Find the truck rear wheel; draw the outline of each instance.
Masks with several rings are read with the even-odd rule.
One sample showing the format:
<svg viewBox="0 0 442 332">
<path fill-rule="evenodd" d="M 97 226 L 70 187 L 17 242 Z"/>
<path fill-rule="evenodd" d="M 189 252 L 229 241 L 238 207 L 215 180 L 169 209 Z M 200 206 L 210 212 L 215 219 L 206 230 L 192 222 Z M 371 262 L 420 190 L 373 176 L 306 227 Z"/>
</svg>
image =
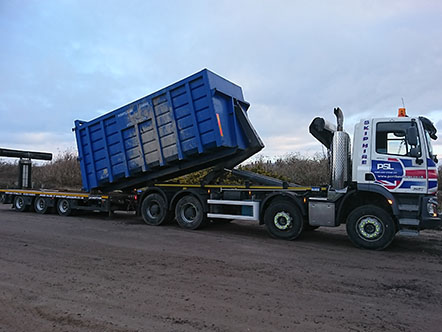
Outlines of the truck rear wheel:
<svg viewBox="0 0 442 332">
<path fill-rule="evenodd" d="M 27 210 L 28 209 L 28 205 L 27 207 L 25 199 L 23 196 L 16 196 L 14 199 L 13 205 L 15 210 L 18 212 L 23 212 Z"/>
<path fill-rule="evenodd" d="M 194 196 L 188 195 L 181 198 L 178 202 L 175 209 L 175 213 L 176 219 L 180 227 L 193 230 L 197 229 L 203 225 L 205 221 L 205 218 L 202 203 Z"/>
<path fill-rule="evenodd" d="M 34 202 L 34 211 L 40 214 L 44 214 L 46 213 L 48 209 L 48 205 L 46 199 L 42 197 L 37 197 Z"/>
<path fill-rule="evenodd" d="M 303 228 L 303 220 L 302 215 L 297 206 L 293 202 L 286 200 L 277 200 L 270 205 L 265 211 L 264 216 L 264 222 L 270 235 L 277 238 L 288 240 L 293 240 L 299 236 Z"/>
<path fill-rule="evenodd" d="M 0 193 L 0 204 L 5 204 L 6 202 L 6 194 L 4 193 Z"/>
<path fill-rule="evenodd" d="M 396 231 L 395 224 L 390 214 L 382 208 L 372 205 L 366 205 L 357 208 L 350 213 L 347 219 L 346 224 L 347 233 L 349 238 L 354 245 L 361 248 L 376 250 L 381 250 L 386 248 L 393 241 Z"/>
<path fill-rule="evenodd" d="M 156 193 L 152 193 L 147 196 L 143 201 L 141 207 L 141 212 L 144 222 L 149 225 L 157 226 L 163 223 L 167 218 L 168 211 L 167 204 L 165 200 L 161 195 Z"/>
<path fill-rule="evenodd" d="M 56 206 L 58 214 L 61 216 L 68 216 L 72 214 L 71 201 L 67 199 L 59 199 L 57 202 Z"/>
</svg>

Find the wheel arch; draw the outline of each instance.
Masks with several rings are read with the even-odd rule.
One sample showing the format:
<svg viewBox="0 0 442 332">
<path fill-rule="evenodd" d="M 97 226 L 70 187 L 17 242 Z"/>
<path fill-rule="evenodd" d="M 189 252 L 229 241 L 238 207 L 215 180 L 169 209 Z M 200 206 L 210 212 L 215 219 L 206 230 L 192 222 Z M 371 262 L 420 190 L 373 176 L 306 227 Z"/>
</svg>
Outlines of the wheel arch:
<svg viewBox="0 0 442 332">
<path fill-rule="evenodd" d="M 345 223 L 348 216 L 354 209 L 360 206 L 369 205 L 376 205 L 382 208 L 388 212 L 393 217 L 394 221 L 399 214 L 398 205 L 392 194 L 383 188 L 378 188 L 382 190 L 373 190 L 371 187 L 370 190 L 360 190 L 360 189 L 351 191 L 347 193 L 340 203 L 337 212 L 337 220 L 342 222 L 340 223 Z"/>
</svg>

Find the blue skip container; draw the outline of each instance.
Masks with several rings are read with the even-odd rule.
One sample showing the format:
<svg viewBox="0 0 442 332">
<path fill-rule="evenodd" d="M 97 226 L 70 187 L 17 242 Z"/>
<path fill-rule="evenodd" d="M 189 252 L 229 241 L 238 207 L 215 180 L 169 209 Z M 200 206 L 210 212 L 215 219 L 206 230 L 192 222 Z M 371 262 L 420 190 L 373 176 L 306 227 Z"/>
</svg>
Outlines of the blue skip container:
<svg viewBox="0 0 442 332">
<path fill-rule="evenodd" d="M 243 99 L 242 89 L 238 86 L 206 69 L 160 90 L 90 121 L 75 121 L 75 130 L 83 183 L 83 190 L 88 191 L 98 189 L 104 192 L 115 190 L 128 190 L 142 187 L 155 182 L 169 179 L 198 170 L 213 166 L 232 168 L 262 149 L 262 142 L 249 121 L 246 112 L 250 105 Z"/>
</svg>

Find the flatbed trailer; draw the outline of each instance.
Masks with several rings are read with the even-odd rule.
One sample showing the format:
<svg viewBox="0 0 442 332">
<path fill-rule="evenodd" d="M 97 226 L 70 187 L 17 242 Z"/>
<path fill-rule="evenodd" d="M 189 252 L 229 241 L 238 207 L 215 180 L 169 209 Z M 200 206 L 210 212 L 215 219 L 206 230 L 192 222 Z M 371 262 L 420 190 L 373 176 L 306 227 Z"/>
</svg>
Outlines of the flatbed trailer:
<svg viewBox="0 0 442 332">
<path fill-rule="evenodd" d="M 106 212 L 111 213 L 116 210 L 136 210 L 136 194 L 111 193 L 109 194 L 95 194 L 79 192 L 52 190 L 10 189 L 0 189 L 0 203 L 11 204 L 14 209 L 19 212 L 23 212 L 31 210 L 37 213 L 43 214 L 47 213 L 53 208 L 59 215 L 66 216 L 70 215 L 73 211 L 77 211 L 81 210 L 86 211 Z"/>
<path fill-rule="evenodd" d="M 226 220 L 239 220 L 256 222 L 263 224 L 267 220 L 266 213 L 270 204 L 278 206 L 278 202 L 286 207 L 287 212 L 282 211 L 278 217 L 278 222 L 266 222 L 269 233 L 273 236 L 288 239 L 297 237 L 301 231 L 307 227 L 315 227 L 308 223 L 307 214 L 309 202 L 316 199 L 325 199 L 327 195 L 327 187 L 323 186 L 311 187 L 291 186 L 274 178 L 275 183 L 280 182 L 282 185 L 255 185 L 246 181 L 246 184 L 193 184 L 161 183 L 155 184 L 129 194 L 125 193 L 93 194 L 81 192 L 72 192 L 53 190 L 38 190 L 0 189 L 0 203 L 9 204 L 18 212 L 33 211 L 40 214 L 49 213 L 52 209 L 62 216 L 69 216 L 75 211 L 90 211 L 111 213 L 118 210 L 135 211 L 141 215 L 147 224 L 157 226 L 169 220 L 175 218 L 181 227 L 189 229 L 198 229 L 208 221 L 221 219 Z M 290 228 L 291 232 L 286 231 Z"/>
<path fill-rule="evenodd" d="M 253 206 L 252 202 L 260 201 L 269 194 L 280 194 L 295 195 L 305 197 L 322 197 L 327 191 L 327 187 L 304 187 L 298 186 L 290 187 L 262 185 L 217 184 L 213 185 L 161 183 L 140 190 L 135 190 L 132 194 L 121 193 L 95 194 L 72 191 L 63 191 L 47 189 L 34 190 L 28 189 L 0 189 L 0 203 L 9 204 L 18 212 L 32 211 L 43 214 L 48 213 L 52 207 L 59 215 L 68 216 L 73 210 L 82 210 L 102 212 L 111 212 L 119 210 L 139 210 L 138 201 L 153 193 L 158 193 L 167 198 L 167 202 L 171 203 L 171 208 L 175 206 L 176 200 L 180 197 L 191 194 L 197 196 L 200 201 L 204 198 L 209 201 L 204 203 L 208 218 L 248 220 L 258 221 L 257 216 L 236 214 L 230 215 L 226 214 L 214 213 L 208 207 L 212 205 L 230 205 L 226 202 L 220 203 L 221 196 L 224 200 L 242 198 L 245 206 Z M 231 205 L 242 206 L 238 202 Z"/>
</svg>

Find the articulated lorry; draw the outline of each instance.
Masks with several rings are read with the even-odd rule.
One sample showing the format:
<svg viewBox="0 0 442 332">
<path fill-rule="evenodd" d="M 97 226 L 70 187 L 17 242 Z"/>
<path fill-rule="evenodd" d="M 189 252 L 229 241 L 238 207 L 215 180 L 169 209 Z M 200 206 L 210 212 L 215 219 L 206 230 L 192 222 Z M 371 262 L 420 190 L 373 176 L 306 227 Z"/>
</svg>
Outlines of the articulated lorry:
<svg viewBox="0 0 442 332">
<path fill-rule="evenodd" d="M 362 119 L 355 127 L 351 152 L 349 135 L 343 128 L 344 117 L 341 109 L 335 108 L 336 125 L 321 118 L 314 118 L 308 130 L 329 151 L 330 165 L 330 183 L 320 186 L 303 186 L 235 168 L 239 164 L 260 151 L 264 146 L 247 115 L 249 103 L 245 101 L 240 87 L 206 69 L 176 83 L 90 121 L 75 121 L 75 132 L 81 169 L 83 192 L 65 192 L 56 190 L 0 189 L 0 201 L 11 204 L 16 211 L 24 211 L 31 208 L 38 213 L 45 213 L 54 207 L 60 215 L 68 215 L 77 210 L 87 210 L 111 212 L 117 210 L 136 210 L 147 224 L 157 226 L 174 219 L 185 229 L 198 229 L 208 221 L 217 219 L 254 221 L 264 225 L 273 237 L 289 240 L 296 239 L 303 230 L 346 224 L 348 237 L 355 246 L 368 249 L 384 249 L 391 243 L 396 234 L 415 235 L 424 229 L 439 228 L 441 224 L 436 197 L 437 187 L 437 160 L 432 149 L 432 140 L 437 139 L 436 129 L 429 119 L 422 117 L 407 117 L 403 108 L 398 117 Z M 182 184 L 172 180 L 182 175 L 208 168 L 212 170 L 197 184 Z M 223 184 L 219 181 L 227 172 L 243 179 L 243 184 Z"/>
</svg>

